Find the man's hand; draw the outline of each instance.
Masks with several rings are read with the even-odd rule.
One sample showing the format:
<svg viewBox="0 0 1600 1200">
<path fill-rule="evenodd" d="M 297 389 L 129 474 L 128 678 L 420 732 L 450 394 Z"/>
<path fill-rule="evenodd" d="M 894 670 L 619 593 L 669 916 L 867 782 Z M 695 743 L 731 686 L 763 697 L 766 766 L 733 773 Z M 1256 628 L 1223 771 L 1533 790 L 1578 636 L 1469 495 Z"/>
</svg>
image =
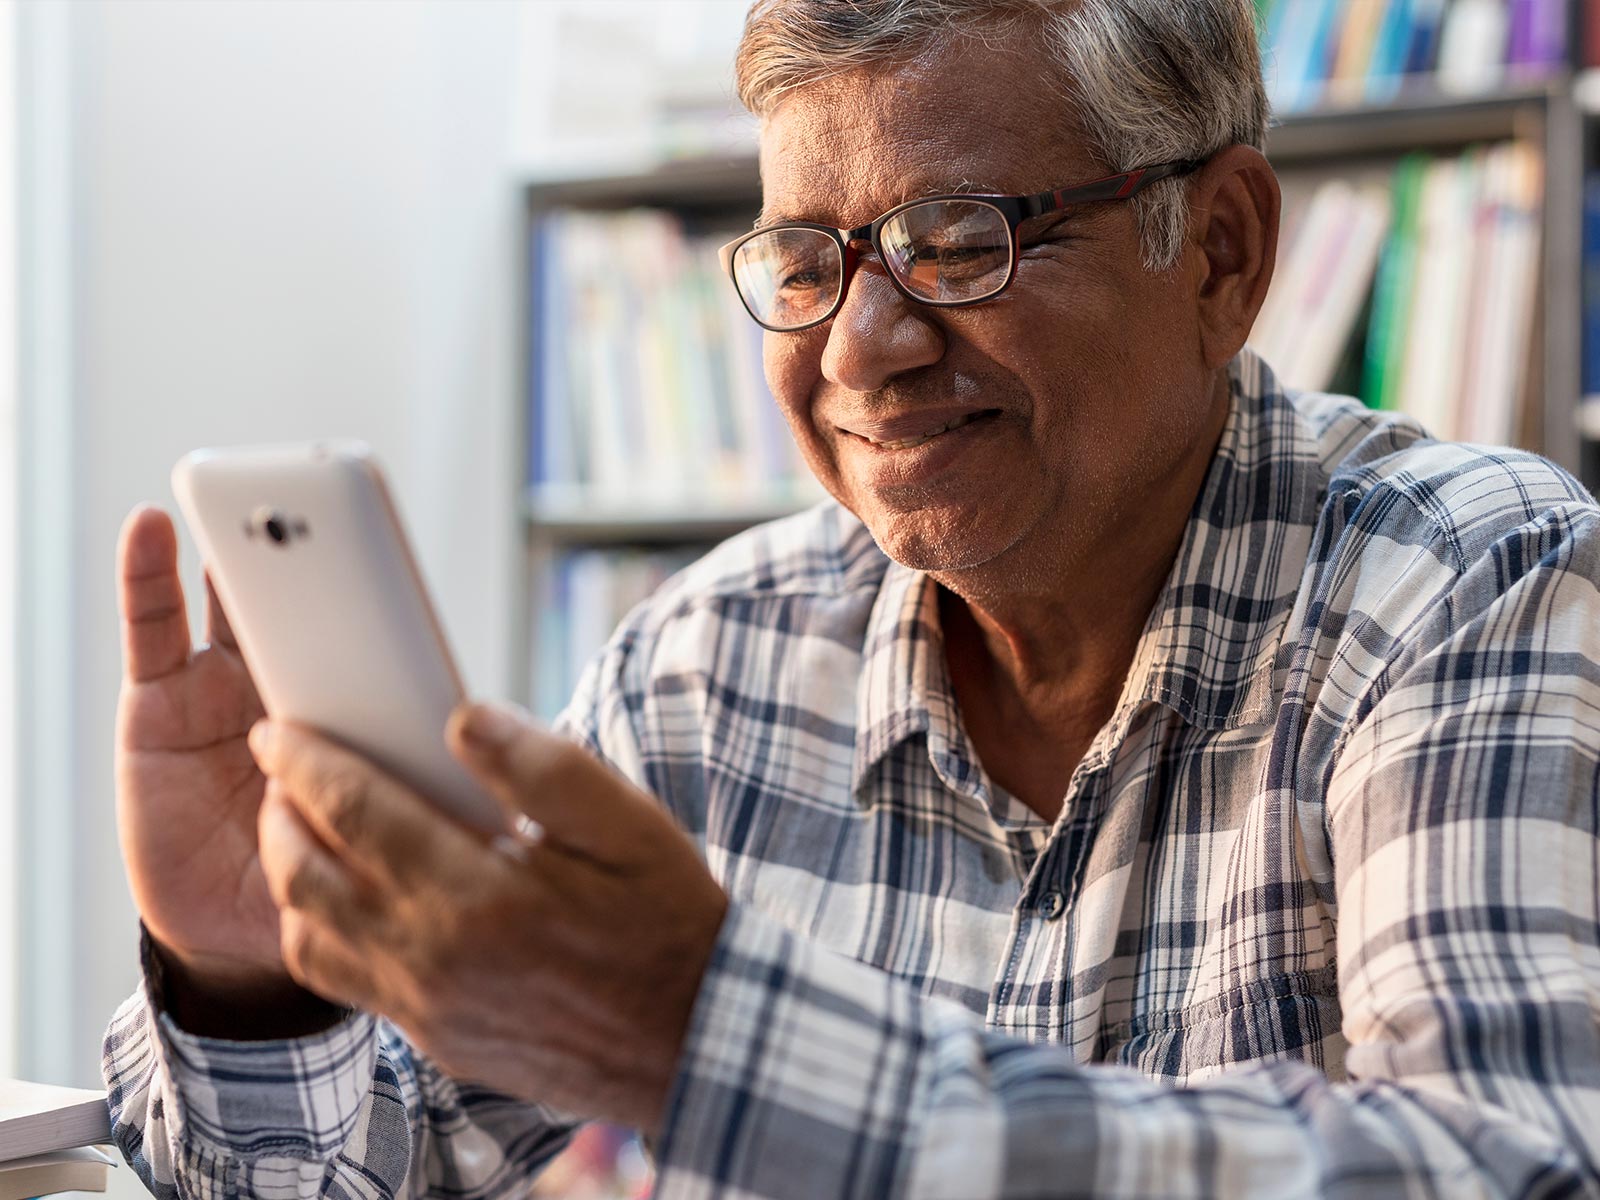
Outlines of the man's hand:
<svg viewBox="0 0 1600 1200">
<path fill-rule="evenodd" d="M 299 1033 L 328 1023 L 332 1009 L 304 993 L 285 972 L 279 951 L 278 918 L 256 855 L 257 811 L 265 785 L 245 742 L 249 728 L 262 714 L 262 706 L 214 592 L 209 593 L 206 646 L 193 649 L 178 570 L 176 538 L 170 517 L 155 508 L 139 508 L 124 523 L 118 551 L 125 668 L 118 710 L 115 762 L 119 832 L 133 896 L 165 968 L 167 1006 L 179 1023 L 195 1032 L 244 1037 Z M 258 1028 L 257 1016 L 264 1016 L 273 1028 Z"/>
<path fill-rule="evenodd" d="M 576 747 L 499 708 L 472 706 L 457 712 L 448 731 L 453 751 L 512 812 L 532 818 L 543 832 L 532 840 L 491 842 L 458 824 L 368 762 L 299 726 L 262 721 L 249 742 L 269 780 L 260 820 L 261 859 L 281 916 L 283 960 L 306 988 L 388 1017 L 448 1073 L 571 1113 L 657 1130 L 699 985 L 726 910 L 726 899 L 691 843 L 656 802 Z"/>
</svg>

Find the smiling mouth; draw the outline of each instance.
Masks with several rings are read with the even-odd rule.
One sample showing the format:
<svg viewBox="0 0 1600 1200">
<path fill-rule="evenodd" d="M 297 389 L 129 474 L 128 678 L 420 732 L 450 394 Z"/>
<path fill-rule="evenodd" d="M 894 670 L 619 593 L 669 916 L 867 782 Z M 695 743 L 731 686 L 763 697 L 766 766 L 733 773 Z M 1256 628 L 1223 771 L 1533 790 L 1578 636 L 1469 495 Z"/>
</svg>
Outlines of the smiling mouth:
<svg viewBox="0 0 1600 1200">
<path fill-rule="evenodd" d="M 980 419 L 998 415 L 999 409 L 989 409 L 961 415 L 911 437 L 895 440 L 878 440 L 863 434 L 857 435 L 875 447 L 888 450 L 901 450 L 915 448 L 943 434 L 963 427 Z"/>
</svg>

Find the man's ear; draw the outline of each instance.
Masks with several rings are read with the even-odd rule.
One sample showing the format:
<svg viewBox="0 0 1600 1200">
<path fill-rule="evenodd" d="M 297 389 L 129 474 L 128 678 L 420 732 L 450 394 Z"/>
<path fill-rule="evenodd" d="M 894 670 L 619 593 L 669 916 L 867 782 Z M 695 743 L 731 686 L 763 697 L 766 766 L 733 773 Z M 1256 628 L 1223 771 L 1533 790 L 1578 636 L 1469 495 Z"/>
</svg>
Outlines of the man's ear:
<svg viewBox="0 0 1600 1200">
<path fill-rule="evenodd" d="M 1191 183 L 1190 257 L 1198 272 L 1196 297 L 1203 352 L 1207 366 L 1215 370 L 1226 365 L 1245 344 L 1272 280 L 1278 243 L 1281 194 L 1276 174 L 1259 150 L 1236 144 L 1216 153 Z"/>
</svg>

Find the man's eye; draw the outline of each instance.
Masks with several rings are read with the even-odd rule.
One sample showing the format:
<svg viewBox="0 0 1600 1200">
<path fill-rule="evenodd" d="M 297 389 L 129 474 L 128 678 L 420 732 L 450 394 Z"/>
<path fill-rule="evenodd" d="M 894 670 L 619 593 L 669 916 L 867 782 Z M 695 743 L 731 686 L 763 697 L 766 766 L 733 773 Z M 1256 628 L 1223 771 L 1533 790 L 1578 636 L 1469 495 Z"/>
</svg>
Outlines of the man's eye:
<svg viewBox="0 0 1600 1200">
<path fill-rule="evenodd" d="M 947 264 L 958 264 L 979 261 L 991 261 L 1008 253 L 1008 248 L 998 244 L 975 244 L 946 247 L 940 251 L 941 261 Z"/>
<path fill-rule="evenodd" d="M 821 286 L 821 271 L 814 267 L 797 270 L 783 276 L 780 281 L 780 288 L 787 291 L 807 289 L 813 289 Z"/>
<path fill-rule="evenodd" d="M 937 268 L 941 275 L 952 277 L 976 272 L 982 274 L 1009 260 L 1010 252 L 1009 244 L 988 242 L 960 244 L 926 244 L 915 249 L 913 267 Z"/>
</svg>

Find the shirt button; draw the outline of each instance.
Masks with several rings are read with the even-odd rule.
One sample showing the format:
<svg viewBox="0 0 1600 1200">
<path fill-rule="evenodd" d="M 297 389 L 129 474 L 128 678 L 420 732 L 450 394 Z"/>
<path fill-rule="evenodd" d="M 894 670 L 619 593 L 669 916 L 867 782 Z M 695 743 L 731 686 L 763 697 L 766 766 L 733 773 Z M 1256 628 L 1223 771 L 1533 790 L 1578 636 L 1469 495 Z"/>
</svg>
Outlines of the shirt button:
<svg viewBox="0 0 1600 1200">
<path fill-rule="evenodd" d="M 1062 915 L 1066 907 L 1066 899 L 1063 893 L 1059 890 L 1052 889 L 1044 893 L 1039 902 L 1038 911 L 1045 921 L 1054 921 Z"/>
</svg>

